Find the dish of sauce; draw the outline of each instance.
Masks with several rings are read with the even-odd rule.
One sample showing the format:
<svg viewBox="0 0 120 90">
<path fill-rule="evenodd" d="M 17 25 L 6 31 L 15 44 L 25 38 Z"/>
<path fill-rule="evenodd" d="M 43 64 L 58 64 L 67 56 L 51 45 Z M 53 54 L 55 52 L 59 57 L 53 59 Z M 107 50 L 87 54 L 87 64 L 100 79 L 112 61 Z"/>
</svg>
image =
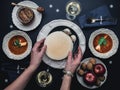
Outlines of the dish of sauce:
<svg viewBox="0 0 120 90">
<path fill-rule="evenodd" d="M 24 53 L 27 49 L 28 45 L 27 40 L 23 37 L 19 35 L 13 37 L 9 40 L 8 45 L 8 46 L 10 50 L 13 54 L 19 55 Z"/>
<path fill-rule="evenodd" d="M 101 33 L 103 34 L 99 34 L 94 38 L 93 43 L 93 45 L 96 51 L 97 51 L 101 53 L 106 53 L 112 49 L 113 43 L 111 37 L 107 34 Z"/>
</svg>

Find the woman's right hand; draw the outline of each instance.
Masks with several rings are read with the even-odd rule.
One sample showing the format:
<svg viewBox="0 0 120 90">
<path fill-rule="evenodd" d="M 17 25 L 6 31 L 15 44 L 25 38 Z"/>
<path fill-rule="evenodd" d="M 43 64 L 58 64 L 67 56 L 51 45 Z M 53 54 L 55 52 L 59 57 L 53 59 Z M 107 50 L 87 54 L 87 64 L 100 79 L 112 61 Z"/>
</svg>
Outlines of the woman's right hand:
<svg viewBox="0 0 120 90">
<path fill-rule="evenodd" d="M 69 53 L 68 57 L 65 68 L 65 71 L 71 71 L 69 72 L 74 73 L 76 69 L 80 63 L 80 62 L 82 58 L 82 53 L 80 47 L 78 47 L 78 53 L 75 54 L 73 58 L 72 55 L 73 57 L 71 50 Z"/>
</svg>

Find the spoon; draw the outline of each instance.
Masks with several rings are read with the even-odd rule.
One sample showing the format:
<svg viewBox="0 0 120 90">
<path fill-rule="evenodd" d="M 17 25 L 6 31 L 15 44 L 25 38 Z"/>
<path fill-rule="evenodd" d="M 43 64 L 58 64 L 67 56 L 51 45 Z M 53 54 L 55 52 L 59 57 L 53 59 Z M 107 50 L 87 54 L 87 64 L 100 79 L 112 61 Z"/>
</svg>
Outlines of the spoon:
<svg viewBox="0 0 120 90">
<path fill-rule="evenodd" d="M 100 19 L 88 18 L 87 21 L 87 23 L 95 23 L 96 21 L 100 21 Z"/>
<path fill-rule="evenodd" d="M 92 18 L 88 18 L 87 21 L 87 23 L 93 23 L 103 21 L 103 19 L 98 19 Z"/>
<path fill-rule="evenodd" d="M 26 7 L 36 10 L 41 13 L 42 12 L 44 11 L 44 8 L 42 7 L 35 8 L 27 6 L 17 4 L 13 2 L 12 1 L 11 5 L 20 7 L 23 6 L 21 7 Z"/>
<path fill-rule="evenodd" d="M 110 18 L 103 19 L 103 18 L 98 19 L 94 18 L 89 18 L 86 20 L 88 24 L 92 23 L 91 24 L 96 22 L 109 21 L 114 21 L 114 19 Z"/>
</svg>

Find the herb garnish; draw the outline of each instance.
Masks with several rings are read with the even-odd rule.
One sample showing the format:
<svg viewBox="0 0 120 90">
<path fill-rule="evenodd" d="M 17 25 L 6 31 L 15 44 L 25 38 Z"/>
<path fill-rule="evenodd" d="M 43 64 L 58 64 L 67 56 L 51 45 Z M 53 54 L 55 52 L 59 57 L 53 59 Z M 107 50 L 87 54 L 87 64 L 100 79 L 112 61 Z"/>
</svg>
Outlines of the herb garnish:
<svg viewBox="0 0 120 90">
<path fill-rule="evenodd" d="M 14 42 L 14 46 L 16 46 L 20 48 L 21 46 L 20 42 L 17 38 Z"/>
<path fill-rule="evenodd" d="M 107 43 L 107 41 L 105 37 L 101 37 L 98 42 L 98 43 L 101 47 L 101 45 L 106 45 Z"/>
</svg>

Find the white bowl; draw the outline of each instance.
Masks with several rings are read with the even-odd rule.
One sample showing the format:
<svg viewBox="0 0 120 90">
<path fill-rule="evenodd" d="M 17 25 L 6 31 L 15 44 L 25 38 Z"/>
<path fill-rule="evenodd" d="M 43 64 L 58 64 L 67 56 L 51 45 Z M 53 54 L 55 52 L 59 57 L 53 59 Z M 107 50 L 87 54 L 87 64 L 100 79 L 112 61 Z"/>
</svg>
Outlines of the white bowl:
<svg viewBox="0 0 120 90">
<path fill-rule="evenodd" d="M 100 58 L 107 59 L 105 58 L 110 58 L 112 56 L 116 53 L 118 49 L 119 43 L 118 39 L 116 35 L 112 30 L 104 28 L 100 28 L 102 29 L 99 29 L 93 32 L 90 37 L 89 40 L 89 48 L 90 50 L 93 54 L 94 55 Z M 109 51 L 105 53 L 101 53 L 96 50 L 93 45 L 93 41 L 96 36 L 100 34 L 106 34 L 110 36 L 112 40 L 113 45 L 112 46 L 112 47 Z"/>
<path fill-rule="evenodd" d="M 8 57 L 9 58 L 15 60 L 22 60 L 23 59 L 30 54 L 32 46 L 32 42 L 30 38 L 25 32 L 16 30 L 14 30 L 12 31 L 6 35 L 5 36 L 3 40 L 2 47 L 2 48 L 4 52 Z M 17 55 L 11 52 L 8 46 L 9 40 L 13 37 L 17 35 L 19 35 L 23 37 L 27 40 L 28 45 L 27 50 L 23 53 L 19 55 Z"/>
</svg>

